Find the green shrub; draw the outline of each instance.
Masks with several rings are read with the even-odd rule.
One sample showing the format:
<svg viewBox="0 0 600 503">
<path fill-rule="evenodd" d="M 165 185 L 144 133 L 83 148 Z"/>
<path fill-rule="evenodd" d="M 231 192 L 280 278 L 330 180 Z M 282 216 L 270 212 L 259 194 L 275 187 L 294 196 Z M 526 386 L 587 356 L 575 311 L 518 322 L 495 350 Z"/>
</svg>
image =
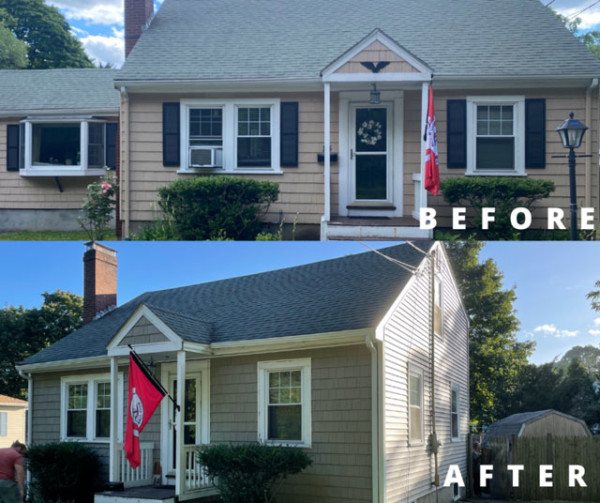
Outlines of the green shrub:
<svg viewBox="0 0 600 503">
<path fill-rule="evenodd" d="M 46 503 L 66 502 L 85 503 L 92 503 L 94 491 L 99 489 L 99 460 L 97 454 L 90 448 L 78 442 L 58 442 L 31 446 L 27 452 L 28 467 L 33 477 L 32 485 L 34 501 Z"/>
<path fill-rule="evenodd" d="M 267 211 L 271 203 L 278 199 L 279 187 L 277 183 L 227 176 L 210 176 L 179 180 L 159 190 L 159 206 L 173 222 L 179 239 L 188 240 L 230 239 L 241 240 L 253 240 L 260 231 L 260 219 Z"/>
<path fill-rule="evenodd" d="M 510 215 L 514 208 L 521 207 L 530 209 L 537 200 L 547 197 L 555 188 L 554 183 L 550 181 L 521 177 L 489 177 L 458 177 L 445 180 L 440 185 L 445 200 L 452 205 L 462 205 L 466 202 L 477 211 L 474 220 L 476 228 L 481 228 L 481 209 L 485 207 L 492 207 L 496 209 L 494 222 L 490 223 L 489 231 L 483 231 L 488 239 L 518 239 L 522 232 L 512 228 L 510 221 Z"/>
<path fill-rule="evenodd" d="M 255 444 L 238 445 L 234 446 L 221 444 L 202 447 L 198 453 L 198 458 L 201 464 L 205 466 L 209 477 L 220 491 L 224 503 L 267 503 L 273 501 L 276 486 L 289 475 L 300 472 L 312 464 L 310 457 L 301 449 L 293 447 L 270 446 Z"/>
<path fill-rule="evenodd" d="M 96 241 L 104 239 L 109 229 L 110 222 L 113 217 L 118 189 L 118 185 L 115 174 L 109 171 L 98 180 L 88 185 L 86 191 L 86 196 L 82 208 L 82 216 L 78 218 L 78 222 L 87 235 L 90 241 Z"/>
</svg>

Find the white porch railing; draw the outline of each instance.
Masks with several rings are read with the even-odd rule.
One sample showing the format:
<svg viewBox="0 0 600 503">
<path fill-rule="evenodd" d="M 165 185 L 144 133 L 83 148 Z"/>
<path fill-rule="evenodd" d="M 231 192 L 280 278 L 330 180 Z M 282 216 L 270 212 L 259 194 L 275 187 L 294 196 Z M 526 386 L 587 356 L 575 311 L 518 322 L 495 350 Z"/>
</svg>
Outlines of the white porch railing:
<svg viewBox="0 0 600 503">
<path fill-rule="evenodd" d="M 138 468 L 133 469 L 125 457 L 125 452 L 120 445 L 119 467 L 120 481 L 124 483 L 125 487 L 131 487 L 151 485 L 153 481 L 153 456 L 154 442 L 140 442 L 141 463 Z"/>
<path fill-rule="evenodd" d="M 190 491 L 212 487 L 209 477 L 206 474 L 206 470 L 199 462 L 196 455 L 197 451 L 197 446 L 185 446 L 185 452 L 186 468 L 185 485 L 186 491 Z"/>
</svg>

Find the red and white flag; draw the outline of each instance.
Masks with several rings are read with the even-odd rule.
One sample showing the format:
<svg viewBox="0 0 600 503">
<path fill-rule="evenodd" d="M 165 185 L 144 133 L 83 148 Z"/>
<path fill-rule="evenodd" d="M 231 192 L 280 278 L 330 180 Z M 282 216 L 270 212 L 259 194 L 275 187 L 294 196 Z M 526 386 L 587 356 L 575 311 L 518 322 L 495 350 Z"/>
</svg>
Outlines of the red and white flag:
<svg viewBox="0 0 600 503">
<path fill-rule="evenodd" d="M 160 403 L 166 393 L 150 374 L 143 363 L 135 353 L 130 353 L 129 378 L 129 392 L 127 421 L 124 448 L 128 461 L 133 469 L 137 468 L 140 464 L 141 460 L 139 435 Z"/>
<path fill-rule="evenodd" d="M 437 137 L 433 99 L 433 90 L 430 84 L 429 91 L 429 98 L 427 118 L 427 123 L 425 137 L 426 142 L 425 163 L 425 189 L 434 195 L 437 195 L 439 191 L 439 163 L 438 156 Z"/>
</svg>

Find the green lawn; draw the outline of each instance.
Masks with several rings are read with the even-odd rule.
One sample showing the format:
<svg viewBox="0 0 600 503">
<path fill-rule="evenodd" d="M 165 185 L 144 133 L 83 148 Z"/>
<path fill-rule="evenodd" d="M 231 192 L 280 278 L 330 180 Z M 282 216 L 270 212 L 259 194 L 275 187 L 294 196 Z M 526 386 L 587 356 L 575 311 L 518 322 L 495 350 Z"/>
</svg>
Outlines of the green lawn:
<svg viewBox="0 0 600 503">
<path fill-rule="evenodd" d="M 87 234 L 83 231 L 16 231 L 14 232 L 0 233 L 0 241 L 89 241 Z M 117 239 L 114 231 L 109 231 L 104 241 L 113 241 Z"/>
</svg>

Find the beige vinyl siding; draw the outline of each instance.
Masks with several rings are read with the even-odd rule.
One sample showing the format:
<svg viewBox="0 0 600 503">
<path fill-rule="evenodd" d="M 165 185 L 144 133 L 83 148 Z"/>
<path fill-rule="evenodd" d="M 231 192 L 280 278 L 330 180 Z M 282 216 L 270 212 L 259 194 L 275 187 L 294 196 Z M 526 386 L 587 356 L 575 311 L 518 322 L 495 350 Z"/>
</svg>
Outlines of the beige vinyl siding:
<svg viewBox="0 0 600 503">
<path fill-rule="evenodd" d="M 211 443 L 256 442 L 258 433 L 257 402 L 257 363 L 274 360 L 301 358 L 311 358 L 312 392 L 312 447 L 306 450 L 314 461 L 313 466 L 302 473 L 286 480 L 277 494 L 278 499 L 287 503 L 352 502 L 371 502 L 371 356 L 365 345 L 340 348 L 217 359 L 211 360 Z"/>
<path fill-rule="evenodd" d="M 317 154 L 323 152 L 323 93 L 285 94 L 277 93 L 266 95 L 240 95 L 235 97 L 279 98 L 283 101 L 299 101 L 299 166 L 294 168 L 282 168 L 283 175 L 262 175 L 235 173 L 240 176 L 276 182 L 280 187 L 279 201 L 272 205 L 265 220 L 277 223 L 282 212 L 287 223 L 292 223 L 297 213 L 297 222 L 301 224 L 318 224 L 323 213 L 323 165 L 317 163 Z M 204 95 L 184 95 L 171 97 L 160 95 L 130 96 L 129 110 L 130 132 L 130 197 L 131 221 L 136 222 L 150 221 L 158 216 L 157 196 L 159 188 L 179 179 L 197 175 L 177 174 L 178 167 L 164 167 L 162 163 L 162 103 L 196 98 L 217 99 L 224 96 L 208 94 Z M 331 108 L 332 134 L 332 151 L 337 152 L 338 133 L 337 120 L 338 114 L 337 95 L 333 95 Z M 337 195 L 338 187 L 337 164 L 332 162 L 332 192 Z M 122 189 L 123 208 L 126 207 L 126 193 Z"/>
<path fill-rule="evenodd" d="M 4 405 L 0 405 L 0 412 L 6 412 L 7 420 L 6 436 L 0 436 L 0 448 L 10 447 L 14 441 L 19 441 L 24 443 L 26 440 L 26 414 L 27 408 L 22 406 L 14 405 L 15 406 Z"/>
<path fill-rule="evenodd" d="M 149 321 L 145 317 L 141 317 L 119 344 L 119 346 L 168 342 L 167 337 L 163 334 Z"/>
<path fill-rule="evenodd" d="M 447 99 L 464 99 L 468 96 L 485 96 L 519 95 L 529 99 L 546 99 L 546 167 L 542 169 L 526 169 L 526 175 L 531 178 L 550 180 L 555 183 L 556 189 L 549 198 L 536 202 L 532 227 L 546 228 L 546 207 L 561 207 L 565 212 L 565 225 L 569 227 L 569 207 L 570 199 L 567 159 L 552 158 L 553 155 L 563 155 L 568 151 L 562 147 L 556 128 L 573 112 L 576 118 L 585 122 L 590 128 L 586 133 L 583 144 L 576 152 L 584 155 L 586 142 L 591 143 L 591 188 L 592 198 L 590 206 L 596 208 L 596 223 L 598 219 L 599 198 L 598 147 L 598 93 L 594 91 L 591 97 L 591 118 L 585 119 L 585 89 L 507 89 L 492 91 L 450 91 L 434 89 L 440 172 L 441 180 L 452 177 L 465 176 L 465 169 L 447 169 Z M 420 108 L 421 96 L 420 92 L 405 92 L 405 194 L 404 213 L 409 214 L 414 207 L 414 191 L 412 175 L 420 171 Z M 438 227 L 451 227 L 451 209 L 445 202 L 442 195 L 434 196 L 429 194 L 427 206 L 436 208 L 438 216 Z M 585 205 L 585 158 L 577 161 L 577 191 L 579 208 Z"/>
<path fill-rule="evenodd" d="M 376 63 L 386 61 L 390 63 L 378 73 L 413 73 L 419 71 L 384 45 L 380 41 L 376 40 L 366 48 L 338 69 L 335 73 L 371 73 L 371 71 L 359 63 L 364 62 L 371 62 Z"/>
<path fill-rule="evenodd" d="M 6 128 L 7 124 L 18 124 L 20 119 L 0 119 L 0 209 L 34 209 L 47 210 L 70 209 L 81 209 L 87 185 L 93 181 L 95 177 L 73 177 L 61 176 L 60 181 L 63 191 L 60 191 L 54 177 L 23 177 L 16 171 L 6 171 L 6 142 L 7 138 Z"/>
<path fill-rule="evenodd" d="M 403 297 L 384 327 L 384 391 L 385 409 L 384 422 L 386 482 L 386 501 L 411 501 L 419 499 L 432 491 L 434 457 L 428 453 L 427 440 L 432 430 L 431 413 L 430 314 L 430 275 L 428 262 L 424 272 L 416 274 L 404 293 Z M 439 452 L 439 473 L 442 484 L 450 464 L 458 464 L 466 481 L 469 389 L 468 391 L 468 324 L 446 261 L 441 259 L 442 267 L 437 269 L 442 282 L 443 335 L 435 337 L 435 393 L 436 427 L 438 438 L 442 445 Z M 423 389 L 423 442 L 409 444 L 408 403 L 408 366 L 422 370 L 424 376 Z M 460 385 L 459 408 L 460 413 L 459 424 L 460 441 L 451 440 L 451 388 L 452 384 Z"/>
</svg>

